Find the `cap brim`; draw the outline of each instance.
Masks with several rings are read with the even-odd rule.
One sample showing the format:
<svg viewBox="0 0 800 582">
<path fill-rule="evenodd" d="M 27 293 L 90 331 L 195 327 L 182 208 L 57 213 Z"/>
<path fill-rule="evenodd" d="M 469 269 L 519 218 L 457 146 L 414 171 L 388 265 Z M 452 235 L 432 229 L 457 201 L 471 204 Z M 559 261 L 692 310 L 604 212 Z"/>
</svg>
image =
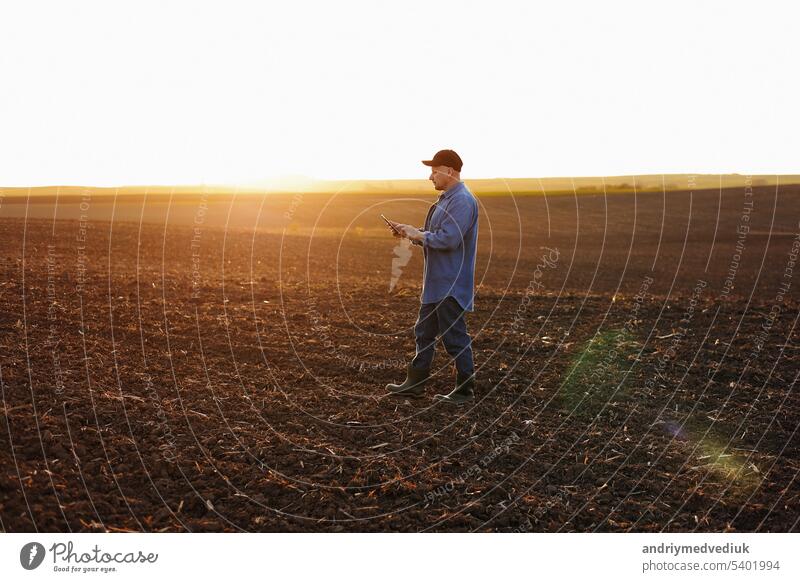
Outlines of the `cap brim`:
<svg viewBox="0 0 800 582">
<path fill-rule="evenodd" d="M 422 160 L 422 163 L 427 166 L 434 166 L 434 164 L 433 160 Z"/>
</svg>

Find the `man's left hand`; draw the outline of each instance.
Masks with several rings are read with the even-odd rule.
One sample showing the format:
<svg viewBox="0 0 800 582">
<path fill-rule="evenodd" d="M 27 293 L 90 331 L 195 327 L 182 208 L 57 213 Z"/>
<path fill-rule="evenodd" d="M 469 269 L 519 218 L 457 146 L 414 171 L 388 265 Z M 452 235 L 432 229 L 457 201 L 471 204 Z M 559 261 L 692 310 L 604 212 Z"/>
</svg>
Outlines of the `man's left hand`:
<svg viewBox="0 0 800 582">
<path fill-rule="evenodd" d="M 424 233 L 418 229 L 412 226 L 408 225 L 398 225 L 398 228 L 401 232 L 404 238 L 407 238 L 413 241 L 422 241 L 424 238 Z"/>
</svg>

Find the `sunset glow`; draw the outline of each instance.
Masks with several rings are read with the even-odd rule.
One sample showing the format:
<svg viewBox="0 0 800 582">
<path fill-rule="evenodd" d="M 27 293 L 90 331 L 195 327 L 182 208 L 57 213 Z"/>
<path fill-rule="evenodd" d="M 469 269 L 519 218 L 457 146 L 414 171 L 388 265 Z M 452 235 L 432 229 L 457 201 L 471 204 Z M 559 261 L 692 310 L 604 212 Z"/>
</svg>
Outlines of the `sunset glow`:
<svg viewBox="0 0 800 582">
<path fill-rule="evenodd" d="M 519 4 L 517 3 L 409 2 L 399 11 L 395 5 L 368 2 L 226 3 L 224 10 L 204 2 L 142 2 L 126 12 L 106 2 L 30 2 L 5 4 L 0 11 L 4 29 L 0 39 L 0 127 L 1 185 L 264 183 L 319 179 L 427 178 L 420 161 L 442 147 L 457 149 L 465 160 L 464 175 L 472 178 L 687 173 L 795 173 L 798 141 L 793 7 L 729 2 L 721 13 L 718 5 L 675 1 L 654 20 L 643 2 Z"/>
</svg>

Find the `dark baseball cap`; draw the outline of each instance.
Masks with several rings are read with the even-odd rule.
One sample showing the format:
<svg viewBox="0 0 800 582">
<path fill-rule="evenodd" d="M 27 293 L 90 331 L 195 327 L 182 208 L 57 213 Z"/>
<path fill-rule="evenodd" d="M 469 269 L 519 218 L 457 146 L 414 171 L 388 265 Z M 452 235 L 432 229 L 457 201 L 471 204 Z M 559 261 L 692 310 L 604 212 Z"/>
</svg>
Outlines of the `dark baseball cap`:
<svg viewBox="0 0 800 582">
<path fill-rule="evenodd" d="M 434 156 L 432 160 L 423 160 L 422 163 L 428 166 L 445 166 L 450 167 L 459 172 L 461 171 L 463 164 L 462 160 L 456 152 L 452 150 L 447 149 L 438 151 Z"/>
</svg>

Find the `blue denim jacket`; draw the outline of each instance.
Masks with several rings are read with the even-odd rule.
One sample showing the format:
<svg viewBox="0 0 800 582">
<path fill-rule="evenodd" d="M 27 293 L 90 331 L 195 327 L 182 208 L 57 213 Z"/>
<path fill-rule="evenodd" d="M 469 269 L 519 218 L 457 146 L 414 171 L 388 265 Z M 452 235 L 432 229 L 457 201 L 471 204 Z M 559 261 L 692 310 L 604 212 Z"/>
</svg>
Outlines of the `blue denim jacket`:
<svg viewBox="0 0 800 582">
<path fill-rule="evenodd" d="M 476 199 L 463 182 L 458 182 L 440 195 L 436 203 L 431 206 L 423 228 L 424 238 L 421 243 L 425 259 L 423 285 L 421 303 L 436 303 L 450 296 L 456 299 L 462 308 L 467 311 L 474 311 L 474 277 L 478 229 L 478 207 Z"/>
</svg>

